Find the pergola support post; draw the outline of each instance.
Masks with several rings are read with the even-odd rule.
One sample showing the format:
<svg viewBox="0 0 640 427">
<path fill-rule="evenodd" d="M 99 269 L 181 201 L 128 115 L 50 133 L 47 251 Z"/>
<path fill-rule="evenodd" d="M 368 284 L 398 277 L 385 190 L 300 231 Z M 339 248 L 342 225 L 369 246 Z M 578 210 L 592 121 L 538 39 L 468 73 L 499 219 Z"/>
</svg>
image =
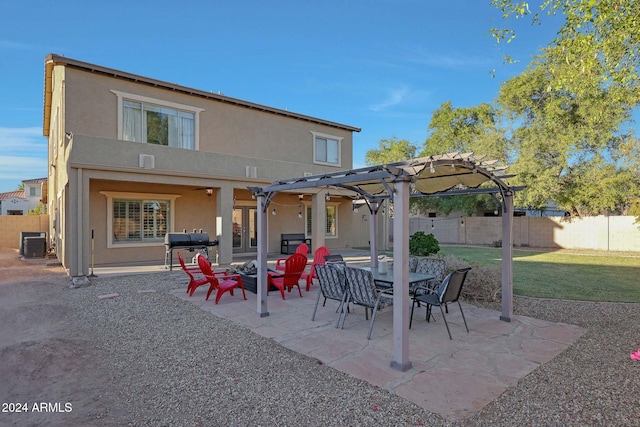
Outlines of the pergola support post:
<svg viewBox="0 0 640 427">
<path fill-rule="evenodd" d="M 371 268 L 378 268 L 378 218 L 379 202 L 373 200 L 370 204 L 370 219 L 369 224 L 370 242 L 369 240 L 370 248 L 371 264 Z"/>
<path fill-rule="evenodd" d="M 267 279 L 268 275 L 267 262 L 268 249 L 267 240 L 268 218 L 267 212 L 268 204 L 264 192 L 257 195 L 257 242 L 258 246 L 257 251 L 257 279 L 256 288 L 257 298 L 257 312 L 261 318 L 269 315 L 267 304 L 267 290 L 268 283 Z"/>
<path fill-rule="evenodd" d="M 514 206 L 513 193 L 510 191 L 506 191 L 503 198 L 502 235 L 502 291 L 501 295 L 502 301 L 502 311 L 499 319 L 510 323 L 513 313 L 513 264 L 512 260 L 513 252 L 513 237 L 512 233 L 513 225 L 513 210 Z"/>
<path fill-rule="evenodd" d="M 320 246 L 325 246 L 326 242 L 325 238 L 326 236 L 326 197 L 329 191 L 321 191 L 312 196 L 312 207 L 311 211 L 312 219 L 312 232 L 311 234 L 313 247 L 309 248 L 312 253 Z"/>
<path fill-rule="evenodd" d="M 404 372 L 411 369 L 412 365 L 409 359 L 409 318 L 410 314 L 409 285 L 409 217 L 408 213 L 409 209 L 410 178 L 403 178 L 395 183 L 395 190 L 393 195 L 394 207 L 394 213 L 393 230 L 394 234 L 393 257 L 394 262 L 393 270 L 393 358 L 390 365 L 394 369 Z"/>
</svg>

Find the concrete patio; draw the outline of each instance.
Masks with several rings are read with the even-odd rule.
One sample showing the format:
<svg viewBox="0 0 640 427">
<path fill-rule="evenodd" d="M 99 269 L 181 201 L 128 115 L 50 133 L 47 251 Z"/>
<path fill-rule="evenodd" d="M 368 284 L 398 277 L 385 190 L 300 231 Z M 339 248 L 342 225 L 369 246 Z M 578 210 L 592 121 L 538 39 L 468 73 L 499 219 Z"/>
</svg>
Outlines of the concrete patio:
<svg viewBox="0 0 640 427">
<path fill-rule="evenodd" d="M 366 338 L 369 322 L 365 317 L 363 308 L 352 306 L 343 329 L 336 329 L 338 303 L 329 299 L 323 308 L 321 298 L 315 321 L 310 321 L 319 287 L 315 284 L 308 293 L 303 289 L 302 299 L 295 290 L 286 295 L 286 300 L 281 299 L 279 292 L 270 292 L 268 299 L 269 317 L 258 317 L 256 295 L 247 291 L 247 302 L 237 293 L 233 296 L 225 294 L 216 306 L 212 299 L 205 301 L 207 286 L 200 286 L 191 298 L 181 288 L 174 291 L 175 296 L 217 316 L 229 319 L 296 352 L 306 355 L 347 374 L 389 391 L 449 420 L 460 420 L 470 417 L 525 376 L 566 349 L 586 331 L 574 325 L 552 323 L 517 315 L 509 323 L 498 320 L 501 313 L 462 303 L 470 331 L 467 335 L 458 306 L 452 305 L 447 316 L 453 339 L 449 340 L 439 309 L 434 310 L 436 321 L 425 322 L 425 307 L 416 310 L 410 336 L 410 359 L 413 367 L 404 373 L 389 367 L 392 356 L 392 308 L 388 307 L 378 313 L 370 341 Z M 183 272 L 175 267 L 172 273 L 178 281 Z"/>
</svg>

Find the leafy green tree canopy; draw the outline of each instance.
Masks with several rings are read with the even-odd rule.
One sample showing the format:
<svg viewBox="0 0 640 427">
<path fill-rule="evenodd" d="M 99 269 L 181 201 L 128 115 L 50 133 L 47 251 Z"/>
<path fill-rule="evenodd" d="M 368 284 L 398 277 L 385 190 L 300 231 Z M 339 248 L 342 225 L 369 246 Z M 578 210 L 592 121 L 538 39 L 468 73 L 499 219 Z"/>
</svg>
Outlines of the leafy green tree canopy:
<svg viewBox="0 0 640 427">
<path fill-rule="evenodd" d="M 427 156 L 458 152 L 464 153 L 471 152 L 503 162 L 507 162 L 507 153 L 506 140 L 501 123 L 501 112 L 489 104 L 482 104 L 473 107 L 459 108 L 454 108 L 449 100 L 440 106 L 432 115 L 431 121 L 428 127 L 429 133 L 420 156 Z M 498 207 L 497 203 L 490 195 L 465 195 L 463 196 L 444 196 L 417 198 L 412 200 L 411 209 L 416 213 L 435 211 L 447 215 L 453 212 L 463 212 L 469 216 L 485 210 L 495 211 Z"/>
<path fill-rule="evenodd" d="M 464 153 L 469 152 L 485 155 L 492 159 L 506 161 L 506 150 L 505 145 L 506 141 L 500 123 L 501 117 L 499 111 L 489 104 L 481 104 L 477 106 L 465 108 L 453 108 L 451 102 L 447 100 L 433 113 L 431 121 L 428 127 L 429 133 L 420 156 L 427 156 L 458 152 Z"/>
<path fill-rule="evenodd" d="M 551 15 L 562 14 L 564 21 L 556 37 L 544 51 L 544 61 L 551 76 L 550 85 L 553 89 L 569 90 L 576 94 L 593 91 L 603 87 L 624 92 L 629 97 L 630 105 L 636 105 L 640 94 L 637 90 L 640 79 L 640 57 L 639 53 L 640 33 L 640 2 L 633 0 L 546 0 L 539 4 L 538 9 L 532 9 L 528 1 L 506 0 L 491 0 L 491 4 L 501 10 L 506 23 L 516 19 L 530 18 L 532 24 L 540 23 L 544 14 Z M 516 32 L 509 28 L 492 28 L 492 32 L 497 41 L 505 40 L 512 41 L 516 36 Z"/>
<path fill-rule="evenodd" d="M 365 163 L 370 166 L 386 164 L 414 158 L 418 149 L 407 140 L 400 140 L 394 136 L 389 139 L 379 140 L 379 149 L 372 149 L 366 152 L 365 157 Z"/>
<path fill-rule="evenodd" d="M 517 182 L 527 185 L 527 190 L 519 194 L 516 203 L 539 208 L 552 199 L 562 208 L 578 215 L 596 214 L 614 210 L 623 212 L 633 206 L 640 188 L 638 169 L 638 139 L 632 134 L 632 113 L 640 101 L 640 58 L 638 51 L 640 44 L 640 4 L 627 0 L 585 0 L 573 2 L 550 0 L 541 3 L 540 12 L 532 12 L 528 3 L 508 0 L 491 0 L 493 4 L 502 10 L 505 18 L 531 17 L 533 23 L 541 22 L 541 13 L 555 14 L 560 13 L 566 18 L 556 38 L 535 58 L 524 72 L 503 84 L 497 101 L 510 125 L 508 147 L 518 156 L 510 171 L 518 174 Z M 493 30 L 497 38 L 511 40 L 516 34 L 508 30 Z"/>
</svg>

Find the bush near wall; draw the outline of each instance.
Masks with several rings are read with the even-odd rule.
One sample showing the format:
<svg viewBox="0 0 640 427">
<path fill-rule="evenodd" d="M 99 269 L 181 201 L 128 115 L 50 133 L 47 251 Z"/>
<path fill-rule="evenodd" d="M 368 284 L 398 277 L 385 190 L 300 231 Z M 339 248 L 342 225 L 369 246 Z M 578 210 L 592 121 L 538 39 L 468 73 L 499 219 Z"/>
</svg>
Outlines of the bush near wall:
<svg viewBox="0 0 640 427">
<path fill-rule="evenodd" d="M 467 275 L 462 293 L 462 299 L 471 302 L 501 302 L 502 276 L 501 269 L 477 265 L 472 265 L 452 255 L 447 255 L 441 258 L 445 260 L 448 272 L 459 269 L 471 267 L 472 268 Z"/>
</svg>

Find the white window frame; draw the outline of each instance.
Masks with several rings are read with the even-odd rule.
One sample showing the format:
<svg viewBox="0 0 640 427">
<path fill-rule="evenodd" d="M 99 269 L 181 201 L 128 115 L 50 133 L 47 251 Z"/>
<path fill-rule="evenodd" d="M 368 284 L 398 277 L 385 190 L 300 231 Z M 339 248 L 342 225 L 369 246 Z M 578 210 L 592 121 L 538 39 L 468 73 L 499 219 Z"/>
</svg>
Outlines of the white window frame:
<svg viewBox="0 0 640 427">
<path fill-rule="evenodd" d="M 129 93 L 116 90 L 111 90 L 117 97 L 117 136 L 121 141 L 123 138 L 124 126 L 124 100 L 156 105 L 156 106 L 169 108 L 194 113 L 194 146 L 193 150 L 199 150 L 199 115 L 204 109 L 187 105 Z"/>
<path fill-rule="evenodd" d="M 175 200 L 181 195 L 175 194 L 147 193 L 119 192 L 110 191 L 102 191 L 99 193 L 107 197 L 107 248 L 140 247 L 152 247 L 163 246 L 165 242 L 114 242 L 113 235 L 113 203 L 114 199 L 134 200 L 138 201 L 155 199 L 169 202 L 169 221 L 167 225 L 167 232 L 171 232 L 175 227 Z"/>
<path fill-rule="evenodd" d="M 325 222 L 324 229 L 326 239 L 337 239 L 339 236 L 339 226 L 338 228 L 339 220 L 339 208 L 340 202 L 325 202 L 325 210 L 330 207 L 333 207 L 335 210 L 335 234 L 327 234 L 327 223 Z M 312 238 L 312 236 L 309 232 L 307 226 L 310 220 L 309 215 L 310 210 L 312 210 L 312 206 L 311 203 L 304 203 L 304 214 L 305 234 L 307 238 Z M 326 212 L 325 217 L 326 222 L 328 218 L 328 215 Z"/>
<path fill-rule="evenodd" d="M 344 138 L 342 137 L 311 131 L 313 138 L 313 163 L 318 164 L 339 167 L 341 166 L 341 155 L 342 141 Z M 316 143 L 319 138 L 321 139 L 334 140 L 337 142 L 337 163 L 328 162 L 322 161 L 317 160 L 317 143 Z"/>
</svg>

